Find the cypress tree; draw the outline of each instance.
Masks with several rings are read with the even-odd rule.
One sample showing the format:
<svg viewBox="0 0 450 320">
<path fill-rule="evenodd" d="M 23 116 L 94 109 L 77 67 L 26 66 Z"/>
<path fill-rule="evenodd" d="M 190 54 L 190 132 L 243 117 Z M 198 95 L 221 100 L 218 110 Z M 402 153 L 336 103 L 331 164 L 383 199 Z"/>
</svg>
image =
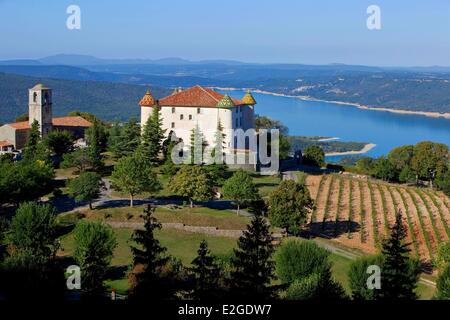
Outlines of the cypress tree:
<svg viewBox="0 0 450 320">
<path fill-rule="evenodd" d="M 147 122 L 144 126 L 143 132 L 142 133 L 140 150 L 147 159 L 153 164 L 158 163 L 159 156 L 162 150 L 163 145 L 162 145 L 164 138 L 166 130 L 162 130 L 162 119 L 160 115 L 160 107 L 154 106 L 152 116 L 148 118 Z"/>
<path fill-rule="evenodd" d="M 160 300 L 172 298 L 174 294 L 173 289 L 171 275 L 164 274 L 164 269 L 168 267 L 171 257 L 167 255 L 166 250 L 155 237 L 155 231 L 161 229 L 161 224 L 153 216 L 155 209 L 149 205 L 144 211 L 143 219 L 144 219 L 144 230 L 135 230 L 132 236 L 132 240 L 139 246 L 131 246 L 133 257 L 133 271 L 130 276 L 131 287 L 130 298 L 138 300 L 146 299 L 150 300 L 153 299 Z"/>
<path fill-rule="evenodd" d="M 211 155 L 213 159 L 215 164 L 222 164 L 224 163 L 224 159 L 225 139 L 226 135 L 223 133 L 223 129 L 224 129 L 219 119 L 217 126 L 217 130 L 215 134 L 214 141 L 214 148 L 212 151 Z"/>
<path fill-rule="evenodd" d="M 102 152 L 104 151 L 104 147 L 102 141 L 104 137 L 104 131 L 100 124 L 98 120 L 93 122 L 93 126 L 88 129 L 86 133 L 87 139 L 88 149 L 87 151 L 89 160 L 91 164 L 94 171 L 98 172 L 104 167 L 103 158 Z"/>
<path fill-rule="evenodd" d="M 272 257 L 274 250 L 272 243 L 273 239 L 269 230 L 269 226 L 260 215 L 255 215 L 247 229 L 239 239 L 238 244 L 238 248 L 234 250 L 234 255 L 231 262 L 233 270 L 230 279 L 230 292 L 233 298 L 239 297 L 257 299 L 270 299 L 273 295 L 273 289 L 270 284 L 271 280 L 275 278 L 274 273 L 274 264 Z"/>
<path fill-rule="evenodd" d="M 204 150 L 207 145 L 207 144 L 202 133 L 197 123 L 197 125 L 192 130 L 190 140 L 190 164 L 196 164 L 200 165 L 203 164 L 203 154 Z"/>
<path fill-rule="evenodd" d="M 376 291 L 375 299 L 382 300 L 392 300 L 396 299 L 409 300 L 414 300 L 418 297 L 415 292 L 419 276 L 420 270 L 418 262 L 413 260 L 409 256 L 409 252 L 412 251 L 408 248 L 409 244 L 404 242 L 407 235 L 406 227 L 403 223 L 400 210 L 396 215 L 395 223 L 391 230 L 390 238 L 383 243 L 382 249 L 382 253 L 384 260 L 382 268 L 381 281 L 381 289 Z"/>
<path fill-rule="evenodd" d="M 191 275 L 192 290 L 189 296 L 193 299 L 202 301 L 207 300 L 213 300 L 219 297 L 220 286 L 221 270 L 211 253 L 208 247 L 207 241 L 203 240 L 200 244 L 199 248 L 197 252 L 197 257 L 192 262 L 192 268 L 190 269 Z"/>
</svg>

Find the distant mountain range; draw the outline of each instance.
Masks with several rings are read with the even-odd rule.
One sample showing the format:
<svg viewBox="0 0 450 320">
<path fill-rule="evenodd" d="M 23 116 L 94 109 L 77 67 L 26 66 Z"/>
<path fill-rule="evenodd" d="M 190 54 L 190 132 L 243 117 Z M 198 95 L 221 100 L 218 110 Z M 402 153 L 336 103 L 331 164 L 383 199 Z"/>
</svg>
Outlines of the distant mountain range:
<svg viewBox="0 0 450 320">
<path fill-rule="evenodd" d="M 102 65 L 119 65 L 142 64 L 173 65 L 207 64 L 217 64 L 238 65 L 247 64 L 242 62 L 230 60 L 210 60 L 192 61 L 180 58 L 172 57 L 168 58 L 156 59 L 103 59 L 87 55 L 65 54 L 60 54 L 33 60 L 32 59 L 14 60 L 10 60 L 0 61 L 0 65 L 62 65 L 79 66 Z"/>
<path fill-rule="evenodd" d="M 91 81 L 128 84 L 170 88 L 181 86 L 186 88 L 197 84 L 211 87 L 248 88 L 288 95 L 311 97 L 317 99 L 355 103 L 372 107 L 382 107 L 407 110 L 450 113 L 450 67 L 427 67 L 393 68 L 338 64 L 322 65 L 280 64 L 256 64 L 225 60 L 215 60 L 193 61 L 177 58 L 168 58 L 156 60 L 140 59 L 105 59 L 81 55 L 57 55 L 35 60 L 18 60 L 0 61 L 0 72 L 25 76 L 82 81 Z"/>
<path fill-rule="evenodd" d="M 65 115 L 71 111 L 82 111 L 94 113 L 104 120 L 125 120 L 132 116 L 138 117 L 140 114 L 139 100 L 145 93 L 147 87 L 118 83 L 91 81 L 66 80 L 46 78 L 41 78 L 10 74 L 0 73 L 0 123 L 13 122 L 16 117 L 24 113 L 28 112 L 28 89 L 40 82 L 44 83 L 48 86 L 53 89 L 53 99 L 54 103 L 53 110 L 54 115 Z M 166 88 L 151 87 L 152 92 L 157 99 L 168 95 L 172 92 Z"/>
</svg>

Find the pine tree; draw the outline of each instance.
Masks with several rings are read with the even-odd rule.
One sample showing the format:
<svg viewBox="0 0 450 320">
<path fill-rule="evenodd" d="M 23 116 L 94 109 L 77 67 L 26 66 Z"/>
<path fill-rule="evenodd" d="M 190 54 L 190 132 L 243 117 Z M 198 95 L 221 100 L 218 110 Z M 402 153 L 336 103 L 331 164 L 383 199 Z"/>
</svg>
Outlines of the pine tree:
<svg viewBox="0 0 450 320">
<path fill-rule="evenodd" d="M 102 152 L 104 151 L 104 147 L 102 142 L 104 135 L 104 131 L 99 121 L 94 121 L 93 126 L 88 129 L 86 133 L 87 139 L 88 149 L 87 151 L 90 162 L 94 171 L 99 172 L 104 167 L 103 158 Z"/>
<path fill-rule="evenodd" d="M 400 210 L 396 215 L 395 223 L 391 230 L 390 238 L 383 243 L 382 252 L 384 260 L 382 268 L 381 281 L 381 289 L 376 291 L 376 299 L 381 300 L 393 300 L 395 299 L 410 300 L 418 299 L 415 291 L 419 276 L 420 270 L 418 262 L 410 259 L 409 255 L 410 249 L 408 248 L 409 244 L 404 242 L 407 235 L 407 231 L 403 222 Z"/>
<path fill-rule="evenodd" d="M 152 115 L 147 121 L 145 125 L 142 133 L 140 150 L 147 159 L 153 164 L 158 163 L 159 157 L 162 150 L 162 145 L 164 138 L 166 130 L 162 130 L 162 120 L 160 114 L 160 107 L 154 107 Z"/>
<path fill-rule="evenodd" d="M 217 130 L 215 134 L 214 141 L 214 148 L 212 151 L 211 155 L 213 159 L 215 164 L 222 164 L 224 163 L 224 159 L 225 139 L 226 135 L 223 133 L 223 129 L 224 129 L 219 119 L 217 126 Z"/>
<path fill-rule="evenodd" d="M 149 205 L 144 211 L 143 220 L 144 218 L 144 230 L 135 230 L 133 234 L 132 239 L 138 246 L 131 247 L 133 258 L 133 271 L 130 278 L 131 287 L 130 297 L 138 300 L 144 299 L 153 300 L 151 299 L 162 300 L 172 298 L 174 294 L 173 283 L 170 275 L 164 274 L 164 269 L 167 268 L 170 262 L 170 256 L 167 255 L 166 250 L 155 237 L 155 231 L 162 229 L 160 223 L 153 216 L 155 209 Z"/>
<path fill-rule="evenodd" d="M 197 252 L 197 257 L 192 262 L 191 274 L 192 290 L 189 296 L 193 299 L 202 301 L 207 300 L 213 300 L 219 298 L 220 286 L 221 270 L 211 253 L 208 247 L 207 241 L 203 240 L 200 244 L 200 246 Z"/>
<path fill-rule="evenodd" d="M 207 144 L 202 133 L 197 123 L 197 125 L 192 130 L 190 140 L 190 164 L 196 164 L 200 165 L 203 164 L 203 154 Z"/>
<path fill-rule="evenodd" d="M 255 215 L 247 229 L 239 239 L 238 244 L 238 248 L 234 250 L 234 255 L 232 259 L 232 264 L 233 270 L 231 273 L 230 281 L 231 293 L 233 298 L 242 297 L 256 299 L 270 299 L 273 295 L 273 289 L 270 285 L 271 280 L 275 278 L 274 273 L 274 263 L 271 258 L 274 251 L 272 243 L 272 237 L 269 230 L 269 226 L 260 215 Z"/>
<path fill-rule="evenodd" d="M 141 130 L 135 118 L 130 118 L 128 122 L 124 124 L 122 128 L 120 128 L 120 136 L 109 141 L 114 143 L 114 145 L 110 145 L 110 148 L 113 152 L 116 157 L 119 158 L 133 154 L 140 145 L 141 137 Z"/>
</svg>

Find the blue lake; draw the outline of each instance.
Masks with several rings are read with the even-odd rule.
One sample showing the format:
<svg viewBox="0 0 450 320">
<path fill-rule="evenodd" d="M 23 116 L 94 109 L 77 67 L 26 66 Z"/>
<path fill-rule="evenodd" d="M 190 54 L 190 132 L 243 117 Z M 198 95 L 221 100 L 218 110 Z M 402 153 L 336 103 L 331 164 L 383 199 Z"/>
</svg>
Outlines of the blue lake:
<svg viewBox="0 0 450 320">
<path fill-rule="evenodd" d="M 428 140 L 441 143 L 450 144 L 450 119 L 428 117 L 417 115 L 406 115 L 380 111 L 359 109 L 352 106 L 322 102 L 308 101 L 293 98 L 254 93 L 254 96 L 258 103 L 255 110 L 257 114 L 266 116 L 283 122 L 289 129 L 289 135 L 338 137 L 343 141 L 351 141 L 373 143 L 377 146 L 364 155 L 375 157 L 387 154 L 393 148 L 401 145 L 414 144 L 420 141 Z M 237 98 L 243 97 L 243 91 L 228 91 L 227 93 Z"/>
</svg>

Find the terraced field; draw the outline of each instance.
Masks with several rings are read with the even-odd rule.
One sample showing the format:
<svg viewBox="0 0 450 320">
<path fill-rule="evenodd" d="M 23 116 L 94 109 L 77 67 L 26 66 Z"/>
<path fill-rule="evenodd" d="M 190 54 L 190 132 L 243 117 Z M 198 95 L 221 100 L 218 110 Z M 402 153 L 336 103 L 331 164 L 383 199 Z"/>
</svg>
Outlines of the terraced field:
<svg viewBox="0 0 450 320">
<path fill-rule="evenodd" d="M 309 227 L 312 233 L 332 238 L 345 245 L 363 250 L 367 252 L 374 252 L 379 248 L 382 241 L 388 234 L 389 230 L 393 223 L 396 209 L 402 211 L 405 224 L 408 229 L 408 238 L 412 252 L 424 262 L 430 261 L 436 253 L 437 247 L 440 242 L 450 240 L 450 199 L 443 194 L 430 189 L 422 189 L 360 179 L 339 175 L 325 175 L 321 176 L 308 176 L 306 182 L 310 190 L 312 198 L 316 200 L 316 207 L 311 215 Z"/>
</svg>

